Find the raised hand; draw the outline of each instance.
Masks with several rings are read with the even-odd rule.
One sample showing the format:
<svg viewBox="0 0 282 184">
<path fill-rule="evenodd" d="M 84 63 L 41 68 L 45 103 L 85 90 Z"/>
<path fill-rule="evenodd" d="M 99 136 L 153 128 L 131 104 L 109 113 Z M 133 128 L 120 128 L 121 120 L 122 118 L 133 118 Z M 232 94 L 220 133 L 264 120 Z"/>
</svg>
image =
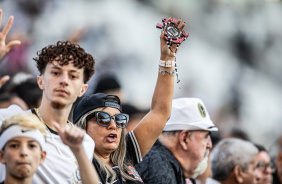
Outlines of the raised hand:
<svg viewBox="0 0 282 184">
<path fill-rule="evenodd" d="M 168 48 L 167 43 L 167 42 L 164 37 L 164 31 L 162 31 L 162 33 L 160 37 L 161 45 L 161 54 L 160 59 L 163 60 L 174 60 L 174 53 L 172 52 L 176 52 L 175 55 L 178 51 L 177 49 L 176 51 L 177 44 L 172 44 L 171 48 L 172 50 L 172 51 Z M 177 20 L 175 25 L 179 28 L 180 32 L 182 32 L 183 31 L 186 24 L 185 22 L 181 24 L 181 19 L 179 19 Z M 187 38 L 189 35 L 190 34 L 186 34 L 185 37 Z M 168 21 L 172 21 L 172 18 L 169 18 Z"/>
<path fill-rule="evenodd" d="M 10 16 L 9 20 L 8 21 L 8 22 L 4 28 L 2 32 L 0 32 L 0 59 L 8 52 L 14 47 L 20 45 L 21 43 L 21 41 L 19 40 L 14 40 L 10 41 L 7 45 L 6 42 L 6 37 L 8 33 L 9 32 L 13 22 L 14 18 L 13 16 Z M 1 29 L 2 12 L 1 8 L 0 11 L 0 27 Z"/>
<path fill-rule="evenodd" d="M 68 40 L 74 43 L 78 43 L 82 38 L 85 34 L 89 28 L 88 26 L 82 26 L 84 27 L 80 27 L 74 30 L 69 37 Z"/>
<path fill-rule="evenodd" d="M 68 145 L 74 154 L 78 162 L 81 180 L 83 181 L 81 182 L 86 184 L 90 183 L 93 184 L 98 184 L 99 182 L 99 178 L 97 173 L 95 169 L 90 160 L 88 160 L 87 156 L 84 149 L 82 145 L 82 143 L 85 133 L 83 130 L 75 126 L 69 126 L 67 125 L 63 128 L 60 127 L 58 123 L 53 122 L 53 125 L 57 130 L 64 144 Z M 93 152 L 94 154 L 94 149 Z"/>
<path fill-rule="evenodd" d="M 58 133 L 60 136 L 64 144 L 68 145 L 73 152 L 78 151 L 81 149 L 83 149 L 82 144 L 83 139 L 85 134 L 85 132 L 81 129 L 75 126 L 71 126 L 67 125 L 63 128 L 60 127 L 58 123 L 53 122 L 54 127 L 57 129 Z"/>
</svg>

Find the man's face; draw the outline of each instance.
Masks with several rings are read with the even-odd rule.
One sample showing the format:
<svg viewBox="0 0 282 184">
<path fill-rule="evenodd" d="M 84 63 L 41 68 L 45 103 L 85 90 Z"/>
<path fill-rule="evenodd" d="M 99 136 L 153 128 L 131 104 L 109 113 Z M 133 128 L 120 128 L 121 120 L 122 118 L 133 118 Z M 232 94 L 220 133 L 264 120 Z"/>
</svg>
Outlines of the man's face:
<svg viewBox="0 0 282 184">
<path fill-rule="evenodd" d="M 35 173 L 39 165 L 42 164 L 45 158 L 46 154 L 46 152 L 41 150 L 39 143 L 33 139 L 24 137 L 16 137 L 8 141 L 4 148 L 4 151 L 0 150 L 0 159 L 1 163 L 5 164 L 6 168 L 6 172 L 9 176 L 21 179 L 32 177 L 34 173 Z"/>
<path fill-rule="evenodd" d="M 259 181 L 258 179 L 258 184 L 271 184 L 272 182 L 272 168 L 270 166 L 270 158 L 267 152 L 263 151 L 261 151 L 256 155 L 256 159 L 258 162 L 258 168 L 261 173 L 261 177 Z"/>
<path fill-rule="evenodd" d="M 55 61 L 52 63 L 48 63 L 46 67 L 45 71 L 42 76 L 38 76 L 38 85 L 43 91 L 42 104 L 46 100 L 51 103 L 52 107 L 59 109 L 69 105 L 72 105 L 78 97 L 82 96 L 86 90 L 88 86 L 83 81 L 83 75 L 84 69 L 79 69 L 73 65 L 72 61 L 67 65 L 61 66 Z"/>
<path fill-rule="evenodd" d="M 261 173 L 257 167 L 257 162 L 255 157 L 254 159 L 249 165 L 247 170 L 246 171 L 242 171 L 241 175 L 242 179 L 242 184 L 258 184 L 257 181 L 261 179 Z"/>
<path fill-rule="evenodd" d="M 208 165 L 208 158 L 209 152 L 212 147 L 212 145 L 210 137 L 210 132 L 208 131 L 197 130 L 195 131 L 190 131 L 190 145 L 188 150 L 189 152 L 189 159 L 191 164 L 191 168 L 193 169 L 192 173 L 192 177 L 194 177 L 194 178 L 203 173 L 206 169 Z"/>
<path fill-rule="evenodd" d="M 209 153 L 209 149 L 206 149 L 206 152 L 203 159 L 199 162 L 197 166 L 194 170 L 193 173 L 192 178 L 195 178 L 200 175 L 204 173 L 206 170 L 208 166 Z"/>
</svg>

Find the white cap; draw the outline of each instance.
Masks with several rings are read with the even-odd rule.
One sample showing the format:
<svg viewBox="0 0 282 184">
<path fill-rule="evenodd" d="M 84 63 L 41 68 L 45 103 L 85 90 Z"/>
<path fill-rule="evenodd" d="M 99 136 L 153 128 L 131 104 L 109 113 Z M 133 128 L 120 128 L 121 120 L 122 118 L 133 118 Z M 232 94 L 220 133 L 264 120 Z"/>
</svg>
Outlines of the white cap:
<svg viewBox="0 0 282 184">
<path fill-rule="evenodd" d="M 177 99 L 172 100 L 172 107 L 171 116 L 166 125 L 163 131 L 168 131 L 187 130 L 199 130 L 214 131 L 218 131 L 218 129 L 211 120 L 209 115 L 204 104 L 201 99 L 195 98 L 181 98 Z"/>
</svg>

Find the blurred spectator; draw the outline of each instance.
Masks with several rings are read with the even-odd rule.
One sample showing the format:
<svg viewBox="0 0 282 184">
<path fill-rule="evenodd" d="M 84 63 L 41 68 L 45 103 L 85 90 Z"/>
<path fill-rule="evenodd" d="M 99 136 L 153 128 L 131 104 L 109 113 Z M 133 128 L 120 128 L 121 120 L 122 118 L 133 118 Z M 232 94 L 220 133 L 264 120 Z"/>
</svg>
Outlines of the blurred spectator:
<svg viewBox="0 0 282 184">
<path fill-rule="evenodd" d="M 42 95 L 42 91 L 39 87 L 36 80 L 32 78 L 20 83 L 20 84 L 14 86 L 10 91 L 12 93 L 16 93 L 20 98 L 24 100 L 30 110 L 31 109 L 36 108 L 40 106 Z"/>
<path fill-rule="evenodd" d="M 258 161 L 258 165 L 257 166 L 261 173 L 261 177 L 260 180 L 257 181 L 257 184 L 272 184 L 272 176 L 273 166 L 268 153 L 264 146 L 258 144 L 254 144 L 257 148 L 259 151 L 259 152 L 256 156 L 256 160 Z"/>
<path fill-rule="evenodd" d="M 269 153 L 271 157 L 272 163 L 274 163 L 275 167 L 275 172 L 273 174 L 273 184 L 282 184 L 282 136 L 280 136 L 269 149 Z"/>
<path fill-rule="evenodd" d="M 247 37 L 243 33 L 239 31 L 234 36 L 232 40 L 233 42 L 233 50 L 236 56 L 237 57 L 238 57 L 240 62 L 242 62 L 242 64 L 247 64 L 247 65 L 252 67 L 256 67 L 256 63 L 254 57 L 254 48 L 251 42 L 247 40 Z"/>
<path fill-rule="evenodd" d="M 0 94 L 6 93 L 11 85 L 12 83 L 9 76 L 5 75 L 7 76 L 3 76 L 2 85 L 0 87 Z"/>
<path fill-rule="evenodd" d="M 32 75 L 24 72 L 18 72 L 17 74 L 13 76 L 10 80 L 8 80 L 4 83 L 0 89 L 0 94 L 3 93 L 10 93 L 12 88 L 13 88 L 21 83 L 31 79 L 34 77 Z"/>
<path fill-rule="evenodd" d="M 150 110 L 142 110 L 138 109 L 134 106 L 129 104 L 126 104 L 122 105 L 122 108 L 123 112 L 129 115 L 129 121 L 127 127 L 126 126 L 127 132 L 129 132 L 134 129 L 134 128 L 141 120 L 149 111 Z"/>
<path fill-rule="evenodd" d="M 76 28 L 70 35 L 68 39 L 70 41 L 73 43 L 77 43 L 81 40 L 84 35 L 85 37 L 85 33 L 90 29 L 88 26 L 84 26 L 82 27 Z"/>
<path fill-rule="evenodd" d="M 115 76 L 111 75 L 101 75 L 99 79 L 96 86 L 95 91 L 94 89 L 93 93 L 103 93 L 109 95 L 114 95 L 118 96 L 121 100 L 122 102 L 122 92 L 120 83 Z"/>
<path fill-rule="evenodd" d="M 42 91 L 38 86 L 36 79 L 34 79 L 32 75 L 22 72 L 20 72 L 13 76 L 11 80 L 9 80 L 5 83 L 4 84 L 0 90 L 0 94 L 6 94 L 1 97 L 3 103 L 5 102 L 5 105 L 3 104 L 2 107 L 6 107 L 6 105 L 10 104 L 18 104 L 21 108 L 25 110 L 39 107 L 41 100 L 42 95 Z"/>
<path fill-rule="evenodd" d="M 2 93 L 4 94 L 0 94 L 0 108 L 8 108 L 9 106 L 14 104 L 19 106 L 21 109 L 26 110 L 28 109 L 28 107 L 24 100 L 19 97 L 15 94 L 7 93 Z"/>
<path fill-rule="evenodd" d="M 235 138 L 228 138 L 220 141 L 213 149 L 210 157 L 212 173 L 212 179 L 207 179 L 207 184 L 255 184 L 257 180 L 261 177 L 259 172 L 257 172 L 256 168 L 257 164 L 256 157 L 258 150 L 253 144 L 247 141 L 241 139 Z"/>
<path fill-rule="evenodd" d="M 17 9 L 16 9 L 21 16 L 23 22 L 25 22 L 26 26 L 22 25 L 22 26 L 26 28 L 27 33 L 31 35 L 33 34 L 36 28 L 36 21 L 43 13 L 46 8 L 46 5 L 52 1 L 50 0 L 18 0 L 16 1 L 15 1 L 14 5 L 16 5 Z"/>
<path fill-rule="evenodd" d="M 7 75 L 6 75 L 0 78 L 0 92 L 1 94 L 1 90 L 2 86 L 11 78 Z"/>
<path fill-rule="evenodd" d="M 243 130 L 238 128 L 232 128 L 231 130 L 223 135 L 223 138 L 238 138 L 243 140 L 250 141 L 249 135 Z"/>
<path fill-rule="evenodd" d="M 17 47 L 13 48 L 3 59 L 3 63 L 1 63 L 1 67 L 0 72 L 4 75 L 9 75 L 11 78 L 19 72 L 29 72 L 28 69 L 28 60 L 27 58 L 28 52 L 30 45 L 28 42 L 23 41 L 23 40 L 21 37 L 15 36 L 11 39 L 17 39 L 21 40 L 22 44 Z"/>
</svg>

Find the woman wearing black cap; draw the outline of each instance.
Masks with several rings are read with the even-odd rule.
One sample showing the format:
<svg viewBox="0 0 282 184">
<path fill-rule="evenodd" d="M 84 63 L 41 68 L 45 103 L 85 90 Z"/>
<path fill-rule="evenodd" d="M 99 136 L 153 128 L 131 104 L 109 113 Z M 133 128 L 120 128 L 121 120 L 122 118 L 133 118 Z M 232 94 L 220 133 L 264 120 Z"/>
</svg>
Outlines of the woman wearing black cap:
<svg viewBox="0 0 282 184">
<path fill-rule="evenodd" d="M 170 50 L 164 38 L 165 37 L 163 31 L 160 37 L 161 43 L 161 50 L 159 71 L 157 82 L 153 96 L 150 112 L 146 115 L 132 131 L 127 134 L 125 127 L 126 127 L 129 119 L 128 115 L 122 113 L 119 97 L 112 95 L 106 95 L 102 93 L 87 95 L 82 98 L 75 107 L 73 112 L 73 120 L 76 125 L 84 129 L 91 136 L 95 143 L 94 157 L 93 161 L 102 183 L 144 183 L 135 169 L 134 165 L 140 162 L 153 145 L 162 131 L 166 123 L 170 116 L 174 85 L 174 72 L 176 72 L 174 68 L 175 55 L 172 51 L 176 52 L 176 44 L 172 45 Z M 185 23 L 180 24 L 182 19 L 178 19 L 175 24 L 181 31 L 185 28 Z M 160 63 L 166 61 L 166 65 Z M 183 35 L 187 38 L 188 34 Z M 169 21 L 173 21 L 170 17 Z"/>
</svg>

